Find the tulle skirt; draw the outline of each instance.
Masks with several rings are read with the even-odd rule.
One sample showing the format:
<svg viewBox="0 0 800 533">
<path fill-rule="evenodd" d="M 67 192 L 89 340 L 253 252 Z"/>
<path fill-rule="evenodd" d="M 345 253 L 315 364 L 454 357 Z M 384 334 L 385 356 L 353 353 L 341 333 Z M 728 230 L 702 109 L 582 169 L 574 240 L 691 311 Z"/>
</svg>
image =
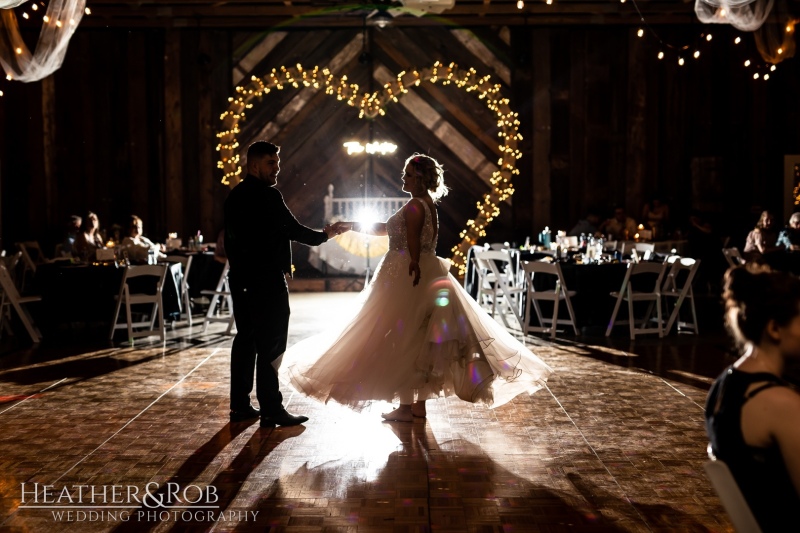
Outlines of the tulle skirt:
<svg viewBox="0 0 800 533">
<path fill-rule="evenodd" d="M 432 254 L 422 254 L 420 261 L 422 276 L 418 285 L 413 287 L 408 271 L 409 260 L 406 252 L 390 250 L 381 261 L 370 284 L 362 293 L 363 303 L 354 316 L 344 328 L 315 335 L 292 346 L 284 356 L 279 376 L 299 392 L 324 402 L 332 401 L 359 410 L 376 400 L 392 402 L 414 390 L 417 400 L 433 399 L 443 396 L 456 396 L 465 401 L 498 407 L 521 393 L 531 394 L 543 387 L 552 370 L 481 308 L 449 272 L 449 262 Z"/>
</svg>

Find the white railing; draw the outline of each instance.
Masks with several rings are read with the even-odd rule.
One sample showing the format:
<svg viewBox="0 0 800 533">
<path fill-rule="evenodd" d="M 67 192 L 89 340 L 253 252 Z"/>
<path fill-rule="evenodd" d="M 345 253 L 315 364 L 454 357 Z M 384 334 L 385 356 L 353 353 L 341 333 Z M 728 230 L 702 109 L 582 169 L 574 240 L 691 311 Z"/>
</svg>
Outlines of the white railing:
<svg viewBox="0 0 800 533">
<path fill-rule="evenodd" d="M 324 222 L 326 223 L 332 220 L 361 221 L 378 221 L 383 222 L 408 202 L 408 197 L 378 198 L 334 198 L 333 193 L 333 185 L 328 185 L 328 194 L 324 199 Z"/>
</svg>

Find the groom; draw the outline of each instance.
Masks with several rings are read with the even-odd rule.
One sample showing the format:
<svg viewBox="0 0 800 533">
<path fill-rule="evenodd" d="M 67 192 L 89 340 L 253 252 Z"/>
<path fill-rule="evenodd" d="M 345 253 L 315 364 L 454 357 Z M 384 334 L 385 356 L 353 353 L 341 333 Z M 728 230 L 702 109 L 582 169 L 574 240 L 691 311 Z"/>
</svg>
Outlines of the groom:
<svg viewBox="0 0 800 533">
<path fill-rule="evenodd" d="M 286 350 L 290 310 L 288 290 L 285 273 L 291 274 L 291 240 L 312 246 L 320 245 L 343 230 L 339 225 L 327 225 L 323 231 L 313 230 L 299 223 L 287 207 L 280 192 L 275 187 L 280 167 L 279 147 L 269 142 L 257 141 L 247 149 L 247 175 L 229 194 L 224 206 L 225 222 L 225 245 L 230 267 L 229 275 L 237 333 L 231 351 L 231 377 L 230 418 L 233 422 L 261 417 L 261 427 L 290 426 L 301 424 L 309 419 L 305 416 L 292 415 L 283 407 L 277 372 L 280 357 Z M 261 411 L 250 405 L 250 397 L 256 373 L 256 393 Z"/>
</svg>

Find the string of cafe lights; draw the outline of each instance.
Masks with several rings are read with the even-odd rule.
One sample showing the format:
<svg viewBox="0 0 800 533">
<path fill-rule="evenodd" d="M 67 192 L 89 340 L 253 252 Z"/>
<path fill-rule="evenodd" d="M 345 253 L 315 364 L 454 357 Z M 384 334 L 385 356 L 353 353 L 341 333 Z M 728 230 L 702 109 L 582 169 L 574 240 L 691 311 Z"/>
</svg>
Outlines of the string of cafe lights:
<svg viewBox="0 0 800 533">
<path fill-rule="evenodd" d="M 656 57 L 659 61 L 666 60 L 668 51 L 674 54 L 673 60 L 677 61 L 678 65 L 682 67 L 692 60 L 699 60 L 701 56 L 701 45 L 707 45 L 713 41 L 713 34 L 704 32 L 699 34 L 698 42 L 695 46 L 687 45 L 677 46 L 665 41 L 645 19 L 638 5 L 636 0 L 630 0 L 641 20 L 641 25 L 637 30 L 637 35 L 640 39 L 645 37 L 645 30 L 659 42 L 659 50 Z M 747 56 L 742 59 L 743 67 L 753 72 L 752 77 L 755 80 L 768 81 L 777 68 L 775 64 Z M 785 30 L 788 35 L 793 35 L 794 29 L 794 22 L 788 22 Z M 742 36 L 736 36 L 733 40 L 734 46 L 739 47 L 742 43 Z M 784 49 L 778 48 L 777 53 L 782 54 Z M 725 10 L 723 9 L 720 16 L 725 16 Z M 624 4 L 627 0 L 620 0 Z"/>
<path fill-rule="evenodd" d="M 239 153 L 240 147 L 237 137 L 240 132 L 239 123 L 245 119 L 247 110 L 253 108 L 253 99 L 259 99 L 273 91 L 291 88 L 310 87 L 321 89 L 359 111 L 359 118 L 374 118 L 385 115 L 385 105 L 395 102 L 411 88 L 425 82 L 453 85 L 475 95 L 495 116 L 500 140 L 498 167 L 490 178 L 491 190 L 476 203 L 478 214 L 467 221 L 465 227 L 459 234 L 461 242 L 452 248 L 451 264 L 457 268 L 460 275 L 466 273 L 466 258 L 469 248 L 486 236 L 486 228 L 500 213 L 499 205 L 514 194 L 512 177 L 520 174 L 515 162 L 522 156 L 516 144 L 523 139 L 519 131 L 518 115 L 509 108 L 509 100 L 500 94 L 501 85 L 492 83 L 490 76 L 479 76 L 474 69 L 462 70 L 453 63 L 446 65 L 437 61 L 432 67 L 402 72 L 380 90 L 372 93 L 359 93 L 359 85 L 348 82 L 346 74 L 338 78 L 326 68 L 305 69 L 299 64 L 293 67 L 282 66 L 261 77 L 253 76 L 246 85 L 236 87 L 234 96 L 229 97 L 229 107 L 220 117 L 224 128 L 216 134 L 220 141 L 216 149 L 221 154 L 217 165 L 223 172 L 222 183 L 230 186 L 233 181 L 238 183 L 242 170 Z"/>
<path fill-rule="evenodd" d="M 659 50 L 656 57 L 659 61 L 668 59 L 667 54 L 671 52 L 674 56 L 673 58 L 681 67 L 686 65 L 689 60 L 697 60 L 702 56 L 699 44 L 695 46 L 685 45 L 677 46 L 663 40 L 650 24 L 646 21 L 636 1 L 630 0 L 641 21 L 641 25 L 637 30 L 637 37 L 643 38 L 646 32 L 652 35 L 659 43 Z M 753 72 L 752 77 L 755 80 L 769 81 L 771 75 L 777 68 L 775 64 L 745 56 L 742 60 L 743 67 Z M 713 34 L 709 32 L 699 34 L 699 43 L 710 43 L 713 39 Z M 793 37 L 795 22 L 788 22 L 785 28 L 786 35 Z M 525 5 L 524 0 L 518 0 L 515 6 L 521 11 Z M 741 36 L 736 36 L 733 40 L 733 44 L 739 46 L 742 42 Z M 776 51 L 779 55 L 783 53 L 783 47 L 779 47 Z M 553 0 L 545 0 L 545 4 L 552 5 Z M 627 0 L 619 0 L 623 5 Z M 725 14 L 723 8 L 721 16 Z"/>
<path fill-rule="evenodd" d="M 77 24 L 73 18 L 68 21 L 56 20 L 51 20 L 47 13 L 47 4 L 42 0 L 37 2 L 32 2 L 20 5 L 16 9 L 24 20 L 32 20 L 36 17 L 41 16 L 42 25 L 53 24 L 58 28 L 62 28 L 67 23 L 73 25 Z M 85 15 L 91 15 L 91 9 L 87 6 L 84 10 Z M 13 77 L 8 73 L 5 78 L 6 81 L 12 81 Z M 16 54 L 22 54 L 23 50 L 19 47 L 15 49 Z M 4 92 L 0 85 L 0 97 L 4 97 Z"/>
</svg>

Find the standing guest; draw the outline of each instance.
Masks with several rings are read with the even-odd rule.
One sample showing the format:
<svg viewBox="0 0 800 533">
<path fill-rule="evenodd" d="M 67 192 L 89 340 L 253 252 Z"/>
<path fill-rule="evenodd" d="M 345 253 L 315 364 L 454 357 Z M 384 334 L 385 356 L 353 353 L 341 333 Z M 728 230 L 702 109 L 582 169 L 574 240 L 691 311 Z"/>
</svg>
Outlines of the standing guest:
<svg viewBox="0 0 800 533">
<path fill-rule="evenodd" d="M 147 262 L 151 251 L 155 254 L 157 259 L 162 259 L 166 257 L 164 253 L 166 245 L 155 243 L 143 235 L 143 222 L 141 218 L 136 215 L 131 215 L 130 220 L 129 235 L 123 239 L 121 245 L 127 249 L 130 259 L 139 262 Z"/>
<path fill-rule="evenodd" d="M 800 212 L 795 212 L 790 217 L 788 226 L 781 231 L 778 237 L 776 245 L 778 246 L 782 246 L 787 250 L 795 251 L 800 250 Z"/>
<path fill-rule="evenodd" d="M 708 395 L 706 406 L 706 427 L 710 442 L 709 453 L 727 464 L 763 532 L 795 530 L 798 524 L 796 513 L 800 505 L 800 392 L 785 379 L 787 366 L 800 359 L 800 279 L 787 273 L 769 271 L 762 267 L 751 265 L 729 269 L 725 277 L 726 324 L 737 343 L 744 348 L 744 355 L 718 377 Z"/>
<path fill-rule="evenodd" d="M 755 228 L 748 234 L 743 252 L 745 253 L 748 260 L 752 260 L 763 254 L 783 249 L 782 245 L 777 247 L 778 233 L 774 225 L 775 218 L 770 211 L 764 210 L 761 214 Z"/>
<path fill-rule="evenodd" d="M 426 400 L 454 395 L 465 401 L 497 407 L 524 393 L 532 394 L 543 387 L 552 370 L 475 302 L 450 273 L 450 262 L 435 255 L 440 223 L 435 203 L 447 193 L 443 167 L 430 156 L 416 153 L 406 159 L 402 175 L 402 190 L 411 196 L 409 201 L 385 222 L 372 224 L 345 222 L 343 228 L 373 235 L 389 236 L 389 247 L 364 293 L 363 305 L 343 330 L 333 329 L 297 343 L 287 353 L 283 375 L 297 391 L 325 402 L 332 401 L 359 410 L 373 401 L 398 401 L 399 407 L 381 416 L 388 421 L 408 422 L 427 417 Z"/>
<path fill-rule="evenodd" d="M 225 248 L 224 240 L 225 232 L 224 227 L 218 234 L 215 247 L 213 256 L 215 261 L 224 265 L 227 261 L 227 254 Z"/>
<path fill-rule="evenodd" d="M 634 219 L 628 216 L 623 207 L 617 207 L 614 211 L 614 215 L 602 223 L 599 229 L 601 233 L 610 235 L 610 240 L 629 240 L 633 238 L 637 230 L 637 225 Z"/>
<path fill-rule="evenodd" d="M 76 255 L 86 261 L 93 259 L 96 254 L 96 250 L 104 248 L 104 243 L 99 230 L 100 225 L 98 216 L 93 212 L 89 211 L 84 219 L 82 227 L 76 238 L 74 248 Z"/>
<path fill-rule="evenodd" d="M 230 265 L 229 275 L 237 333 L 231 349 L 231 376 L 230 417 L 232 422 L 261 417 L 261 427 L 288 426 L 301 424 L 309 418 L 288 413 L 283 406 L 277 373 L 281 357 L 286 350 L 290 310 L 288 290 L 285 274 L 291 274 L 291 240 L 312 246 L 324 243 L 337 232 L 338 226 L 326 226 L 324 231 L 313 230 L 299 223 L 284 202 L 282 195 L 275 187 L 280 169 L 279 147 L 269 142 L 257 141 L 247 149 L 247 175 L 230 193 L 225 203 L 225 247 Z M 256 393 L 261 411 L 251 406 L 250 397 L 256 371 Z"/>
<path fill-rule="evenodd" d="M 662 198 L 658 196 L 654 196 L 643 208 L 642 217 L 645 226 L 652 231 L 653 239 L 662 238 L 666 235 L 666 228 L 668 224 L 670 214 L 669 209 L 669 205 L 664 202 Z"/>
</svg>

